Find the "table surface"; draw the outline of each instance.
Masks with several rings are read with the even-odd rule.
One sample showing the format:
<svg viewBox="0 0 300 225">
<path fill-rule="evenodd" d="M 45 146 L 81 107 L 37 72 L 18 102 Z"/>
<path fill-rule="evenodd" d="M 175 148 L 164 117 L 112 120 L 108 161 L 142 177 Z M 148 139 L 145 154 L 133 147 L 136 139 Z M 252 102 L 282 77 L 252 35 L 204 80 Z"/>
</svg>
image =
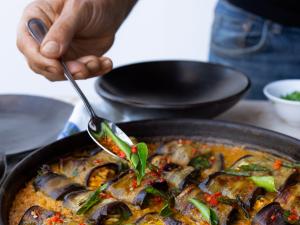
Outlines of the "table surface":
<svg viewBox="0 0 300 225">
<path fill-rule="evenodd" d="M 271 103 L 267 101 L 247 100 L 243 100 L 240 102 L 231 109 L 218 117 L 216 119 L 229 121 L 241 123 L 248 124 L 264 128 L 278 132 L 300 139 L 300 127 L 294 127 L 280 119 L 276 114 L 273 107 Z"/>
</svg>

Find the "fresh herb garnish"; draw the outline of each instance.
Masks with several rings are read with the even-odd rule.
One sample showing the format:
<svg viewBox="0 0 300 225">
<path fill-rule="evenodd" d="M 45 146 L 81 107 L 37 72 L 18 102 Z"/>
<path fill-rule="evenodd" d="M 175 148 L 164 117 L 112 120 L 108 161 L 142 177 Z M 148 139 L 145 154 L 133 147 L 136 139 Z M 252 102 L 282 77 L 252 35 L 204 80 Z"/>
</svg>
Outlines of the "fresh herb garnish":
<svg viewBox="0 0 300 225">
<path fill-rule="evenodd" d="M 163 198 L 164 200 L 164 205 L 161 209 L 160 211 L 160 215 L 163 217 L 167 217 L 173 214 L 173 212 L 171 208 L 172 198 L 174 197 L 168 193 L 163 192 L 153 187 L 150 186 L 145 189 L 146 192 L 151 194 L 155 196 L 159 196 Z"/>
<path fill-rule="evenodd" d="M 149 186 L 145 188 L 144 191 L 155 196 L 159 196 L 165 199 L 166 200 L 170 199 L 169 198 L 169 196 L 165 193 L 151 186 Z"/>
<path fill-rule="evenodd" d="M 173 213 L 172 209 L 171 208 L 169 203 L 165 203 L 163 207 L 161 209 L 159 214 L 163 217 L 168 217 L 172 215 Z"/>
<path fill-rule="evenodd" d="M 196 169 L 207 169 L 211 167 L 211 163 L 209 161 L 207 157 L 203 156 L 198 156 L 194 158 L 190 161 L 189 165 L 195 168 Z"/>
<path fill-rule="evenodd" d="M 190 198 L 189 201 L 191 203 L 198 209 L 204 219 L 205 220 L 211 225 L 218 225 L 219 221 L 219 220 L 215 212 L 210 208 L 206 205 L 200 201 L 194 198 Z"/>
<path fill-rule="evenodd" d="M 234 176 L 242 176 L 247 177 L 251 176 L 251 173 L 248 171 L 242 171 L 234 169 L 226 169 L 222 171 L 224 174 Z"/>
<path fill-rule="evenodd" d="M 81 215 L 84 214 L 89 211 L 92 207 L 100 202 L 101 202 L 102 198 L 101 200 L 100 193 L 103 192 L 108 186 L 108 184 L 104 184 L 95 190 L 89 197 L 81 207 L 76 213 L 77 215 Z"/>
<path fill-rule="evenodd" d="M 293 169 L 296 168 L 300 168 L 300 162 L 291 163 L 285 162 L 283 162 L 282 165 L 284 167 Z"/>
<path fill-rule="evenodd" d="M 276 192 L 275 181 L 274 177 L 272 176 L 252 176 L 248 178 L 253 181 L 256 185 L 256 186 L 264 188 L 266 191 L 271 192 Z"/>
<path fill-rule="evenodd" d="M 272 171 L 268 168 L 258 164 L 247 164 L 239 166 L 239 170 L 244 171 L 252 172 L 253 170 L 253 172 L 256 171 L 266 172 L 270 172 Z"/>
<path fill-rule="evenodd" d="M 281 96 L 282 99 L 294 101 L 300 101 L 300 91 L 295 91 L 291 93 L 286 95 Z"/>
<path fill-rule="evenodd" d="M 105 136 L 106 135 L 113 140 L 112 141 L 119 147 L 119 148 L 125 155 L 127 159 L 130 163 L 134 170 L 137 178 L 137 183 L 139 186 L 142 180 L 145 175 L 146 168 L 148 155 L 148 149 L 146 144 L 144 143 L 139 143 L 134 146 L 137 150 L 137 152 L 132 152 L 131 147 L 125 142 L 115 135 L 111 130 L 107 123 L 103 122 L 102 125 L 103 131 Z"/>
</svg>

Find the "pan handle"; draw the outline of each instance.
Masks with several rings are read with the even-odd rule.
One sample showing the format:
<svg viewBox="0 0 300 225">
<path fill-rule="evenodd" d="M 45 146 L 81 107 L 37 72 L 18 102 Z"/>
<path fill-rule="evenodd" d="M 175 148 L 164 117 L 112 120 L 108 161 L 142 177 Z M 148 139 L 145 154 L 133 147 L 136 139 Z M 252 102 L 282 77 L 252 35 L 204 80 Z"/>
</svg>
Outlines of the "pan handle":
<svg viewBox="0 0 300 225">
<path fill-rule="evenodd" d="M 6 155 L 4 153 L 0 153 L 0 185 L 2 184 L 6 176 L 7 168 L 7 164 Z"/>
</svg>

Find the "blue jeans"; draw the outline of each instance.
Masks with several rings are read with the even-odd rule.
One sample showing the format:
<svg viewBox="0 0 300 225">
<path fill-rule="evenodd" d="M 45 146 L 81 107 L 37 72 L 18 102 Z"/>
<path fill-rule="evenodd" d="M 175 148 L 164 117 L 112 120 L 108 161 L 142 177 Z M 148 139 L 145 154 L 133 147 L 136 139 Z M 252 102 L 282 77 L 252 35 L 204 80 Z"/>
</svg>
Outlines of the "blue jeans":
<svg viewBox="0 0 300 225">
<path fill-rule="evenodd" d="M 225 0 L 220 0 L 217 5 L 215 11 L 215 17 L 212 30 L 210 48 L 209 60 L 212 62 L 228 65 L 237 69 L 246 74 L 251 79 L 252 87 L 247 97 L 254 99 L 264 99 L 262 91 L 263 87 L 268 83 L 275 80 L 284 79 L 300 79 L 300 28 L 296 27 L 289 27 L 278 24 L 243 10 L 231 4 Z"/>
</svg>

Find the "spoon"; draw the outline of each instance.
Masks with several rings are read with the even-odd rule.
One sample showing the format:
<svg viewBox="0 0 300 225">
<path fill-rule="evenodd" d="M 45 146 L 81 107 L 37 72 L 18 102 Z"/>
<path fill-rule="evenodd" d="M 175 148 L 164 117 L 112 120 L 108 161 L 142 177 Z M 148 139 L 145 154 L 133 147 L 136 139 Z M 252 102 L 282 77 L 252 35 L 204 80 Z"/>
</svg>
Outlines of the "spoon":
<svg viewBox="0 0 300 225">
<path fill-rule="evenodd" d="M 0 186 L 4 180 L 6 173 L 7 168 L 6 157 L 4 153 L 0 153 Z"/>
<path fill-rule="evenodd" d="M 104 150 L 113 156 L 122 159 L 118 155 L 114 153 L 105 147 L 99 142 L 95 136 L 95 134 L 100 134 L 102 130 L 102 124 L 105 123 L 107 124 L 115 135 L 130 146 L 134 145 L 133 144 L 129 137 L 117 126 L 112 122 L 104 119 L 96 115 L 94 110 L 84 94 L 75 81 L 67 66 L 63 60 L 59 59 L 60 62 L 63 68 L 65 77 L 70 81 L 77 93 L 80 97 L 89 113 L 91 118 L 88 124 L 87 130 L 90 136 L 94 141 L 98 145 Z M 29 32 L 36 41 L 41 44 L 48 31 L 48 29 L 42 20 L 34 18 L 28 21 L 27 25 Z"/>
</svg>

